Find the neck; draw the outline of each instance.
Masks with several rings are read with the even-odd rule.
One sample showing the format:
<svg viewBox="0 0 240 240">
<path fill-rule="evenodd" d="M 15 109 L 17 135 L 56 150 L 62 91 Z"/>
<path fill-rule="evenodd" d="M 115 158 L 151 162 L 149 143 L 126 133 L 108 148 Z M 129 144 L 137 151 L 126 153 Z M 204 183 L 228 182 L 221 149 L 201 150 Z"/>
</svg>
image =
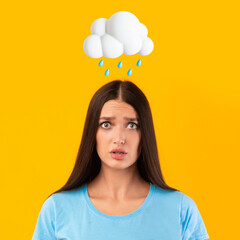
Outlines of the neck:
<svg viewBox="0 0 240 240">
<path fill-rule="evenodd" d="M 139 197 L 139 194 L 146 193 L 146 188 L 149 188 L 149 184 L 142 179 L 136 167 L 131 167 L 127 169 L 110 169 L 102 165 L 100 172 L 96 178 L 90 183 L 88 188 L 92 190 L 92 194 L 98 197 L 109 199 L 117 201 L 121 201 L 125 199 Z"/>
</svg>

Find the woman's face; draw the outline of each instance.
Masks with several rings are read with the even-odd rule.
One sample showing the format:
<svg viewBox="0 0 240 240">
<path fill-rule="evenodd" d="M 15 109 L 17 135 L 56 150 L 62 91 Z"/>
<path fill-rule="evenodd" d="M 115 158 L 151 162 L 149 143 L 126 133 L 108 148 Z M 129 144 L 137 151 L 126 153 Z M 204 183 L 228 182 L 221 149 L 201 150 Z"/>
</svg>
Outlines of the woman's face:
<svg viewBox="0 0 240 240">
<path fill-rule="evenodd" d="M 137 114 L 134 108 L 130 105 L 120 100 L 109 100 L 104 104 L 100 115 L 99 122 L 99 126 L 96 135 L 96 149 L 99 156 L 102 161 L 102 165 L 104 164 L 110 167 L 114 168 L 123 169 L 129 167 L 135 163 L 139 156 L 141 152 L 141 148 L 140 144 L 141 134 L 140 130 L 138 126 Z M 110 152 L 114 149 L 118 149 L 121 148 L 127 152 L 122 159 L 115 159 Z"/>
</svg>

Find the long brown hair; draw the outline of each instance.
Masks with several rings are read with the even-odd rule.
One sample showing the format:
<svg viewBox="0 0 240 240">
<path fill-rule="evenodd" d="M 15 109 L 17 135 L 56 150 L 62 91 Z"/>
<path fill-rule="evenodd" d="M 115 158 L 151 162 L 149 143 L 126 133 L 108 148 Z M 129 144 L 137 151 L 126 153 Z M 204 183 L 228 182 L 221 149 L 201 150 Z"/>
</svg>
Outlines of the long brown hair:
<svg viewBox="0 0 240 240">
<path fill-rule="evenodd" d="M 137 167 L 140 174 L 143 179 L 165 190 L 180 191 L 167 185 L 163 177 L 160 165 L 154 128 L 150 107 L 147 99 L 143 92 L 133 83 L 127 80 L 122 81 L 120 80 L 115 80 L 106 84 L 99 89 L 97 91 L 92 98 L 89 105 L 86 118 L 81 141 L 74 167 L 70 176 L 65 185 L 50 195 L 50 196 L 55 193 L 72 190 L 92 181 L 96 177 L 100 171 L 101 165 L 101 161 L 96 150 L 96 134 L 98 127 L 98 123 L 101 111 L 103 106 L 107 101 L 112 100 L 120 99 L 133 107 L 138 115 L 141 134 L 141 143 L 142 149 L 137 162 Z"/>
</svg>

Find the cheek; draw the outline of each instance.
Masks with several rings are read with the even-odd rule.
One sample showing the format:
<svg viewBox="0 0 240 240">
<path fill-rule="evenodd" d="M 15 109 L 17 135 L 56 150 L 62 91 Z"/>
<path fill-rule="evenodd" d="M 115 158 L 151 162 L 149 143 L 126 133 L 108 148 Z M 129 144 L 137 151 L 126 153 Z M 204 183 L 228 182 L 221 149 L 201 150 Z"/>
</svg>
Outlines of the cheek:
<svg viewBox="0 0 240 240">
<path fill-rule="evenodd" d="M 131 146 L 131 148 L 138 150 L 141 146 L 141 135 L 139 134 L 136 134 L 129 136 L 128 141 L 129 146 Z"/>
<path fill-rule="evenodd" d="M 106 135 L 100 131 L 97 131 L 96 136 L 96 149 L 98 153 L 102 153 L 106 151 L 107 147 L 107 142 L 108 142 L 106 138 Z"/>
</svg>

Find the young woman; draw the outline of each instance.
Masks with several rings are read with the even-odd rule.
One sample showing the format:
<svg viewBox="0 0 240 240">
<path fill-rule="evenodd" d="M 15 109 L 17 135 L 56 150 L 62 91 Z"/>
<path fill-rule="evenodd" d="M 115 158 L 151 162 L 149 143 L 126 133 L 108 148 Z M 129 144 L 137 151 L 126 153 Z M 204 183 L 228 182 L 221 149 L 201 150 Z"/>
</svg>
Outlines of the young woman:
<svg viewBox="0 0 240 240">
<path fill-rule="evenodd" d="M 80 146 L 74 168 L 66 184 L 60 189 L 49 196 L 43 204 L 37 222 L 33 236 L 33 240 L 52 240 L 56 239 L 81 240 L 185 240 L 203 240 L 209 237 L 197 206 L 191 198 L 176 189 L 170 187 L 165 183 L 160 166 L 152 116 L 148 101 L 143 93 L 136 85 L 129 81 L 115 80 L 104 85 L 94 94 L 89 105 Z"/>
</svg>

